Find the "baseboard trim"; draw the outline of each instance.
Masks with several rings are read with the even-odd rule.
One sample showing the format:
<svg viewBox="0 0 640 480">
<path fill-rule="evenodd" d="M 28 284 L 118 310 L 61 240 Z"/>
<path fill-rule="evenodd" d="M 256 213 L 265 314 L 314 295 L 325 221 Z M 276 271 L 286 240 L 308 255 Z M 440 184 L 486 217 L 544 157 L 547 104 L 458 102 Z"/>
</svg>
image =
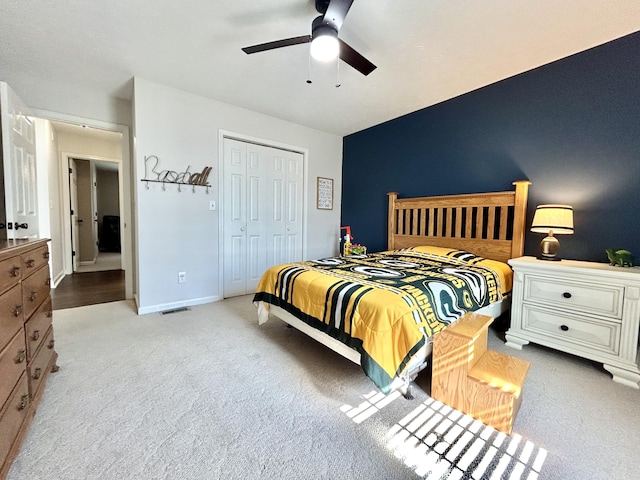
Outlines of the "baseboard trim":
<svg viewBox="0 0 640 480">
<path fill-rule="evenodd" d="M 208 296 L 210 297 L 205 297 L 177 302 L 168 303 L 149 306 L 143 307 L 138 306 L 137 311 L 138 315 L 161 312 L 162 311 L 174 309 L 182 307 L 194 306 L 203 304 L 212 303 L 220 300 L 220 296 Z"/>
<path fill-rule="evenodd" d="M 67 275 L 63 272 L 65 271 L 63 271 L 54 277 L 51 288 L 56 288 L 64 278 Z"/>
</svg>

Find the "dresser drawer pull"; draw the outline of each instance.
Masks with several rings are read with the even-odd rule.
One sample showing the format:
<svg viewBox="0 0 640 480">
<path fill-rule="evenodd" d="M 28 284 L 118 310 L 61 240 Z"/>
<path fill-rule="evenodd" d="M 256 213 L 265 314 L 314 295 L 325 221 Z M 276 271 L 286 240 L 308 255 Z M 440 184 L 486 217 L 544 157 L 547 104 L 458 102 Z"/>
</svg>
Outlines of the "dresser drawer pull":
<svg viewBox="0 0 640 480">
<path fill-rule="evenodd" d="M 54 348 L 55 340 L 53 339 L 47 344 L 47 348 L 49 349 L 53 349 Z"/>
<path fill-rule="evenodd" d="M 37 296 L 37 291 L 32 291 L 29 297 L 29 300 L 33 302 L 34 301 L 36 300 Z"/>
<path fill-rule="evenodd" d="M 15 359 L 15 363 L 18 364 L 22 363 L 25 361 L 26 357 L 26 350 L 22 349 L 18 351 L 18 354 Z"/>
<path fill-rule="evenodd" d="M 560 328 L 561 330 L 566 332 L 567 330 L 568 332 L 569 328 L 567 325 L 561 325 Z"/>
<path fill-rule="evenodd" d="M 52 310 L 50 310 L 46 312 L 45 315 L 47 318 L 51 318 L 52 316 Z"/>
<path fill-rule="evenodd" d="M 565 292 L 561 295 L 565 298 L 568 299 L 572 297 L 572 294 L 569 292 Z"/>
<path fill-rule="evenodd" d="M 39 335 L 39 330 L 34 330 L 34 331 L 31 338 L 32 338 L 33 341 L 37 341 L 39 339 L 40 333 Z"/>
<path fill-rule="evenodd" d="M 34 380 L 38 380 L 40 378 L 41 374 L 41 368 L 37 367 L 32 375 L 32 377 Z"/>
<path fill-rule="evenodd" d="M 43 253 L 43 258 L 45 259 L 49 259 L 50 255 L 49 251 L 47 251 Z"/>
<path fill-rule="evenodd" d="M 27 407 L 29 399 L 29 398 L 28 394 L 25 394 L 21 396 L 21 399 L 17 409 L 21 411 L 22 410 L 23 410 Z"/>
<path fill-rule="evenodd" d="M 44 283 L 45 283 L 46 286 L 50 286 L 51 282 L 50 278 L 47 278 Z"/>
<path fill-rule="evenodd" d="M 35 260 L 33 259 L 28 259 L 30 260 L 26 260 L 25 263 L 27 268 L 33 268 L 35 264 Z"/>
<path fill-rule="evenodd" d="M 23 307 L 22 305 L 16 305 L 13 310 L 12 312 L 15 317 L 17 317 L 22 313 Z"/>
<path fill-rule="evenodd" d="M 20 272 L 20 268 L 15 266 L 9 272 L 11 277 L 15 277 L 19 276 Z"/>
</svg>

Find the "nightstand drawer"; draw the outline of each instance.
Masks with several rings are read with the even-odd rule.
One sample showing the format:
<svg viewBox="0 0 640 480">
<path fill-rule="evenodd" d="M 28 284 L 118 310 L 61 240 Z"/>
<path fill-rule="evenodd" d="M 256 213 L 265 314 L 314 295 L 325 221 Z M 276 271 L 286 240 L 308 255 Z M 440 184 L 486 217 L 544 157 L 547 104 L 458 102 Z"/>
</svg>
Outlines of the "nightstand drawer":
<svg viewBox="0 0 640 480">
<path fill-rule="evenodd" d="M 554 344 L 567 346 L 564 350 L 576 354 L 576 350 L 588 353 L 596 350 L 610 354 L 618 355 L 620 340 L 620 323 L 587 318 L 583 316 L 557 312 L 547 308 L 530 305 L 524 305 L 522 313 L 522 329 L 538 336 L 545 337 Z"/>
<path fill-rule="evenodd" d="M 623 286 L 592 284 L 560 278 L 540 277 L 533 275 L 527 275 L 524 280 L 524 302 L 534 302 L 549 306 L 557 307 L 567 311 L 580 312 L 593 315 L 604 316 L 616 319 L 622 318 L 622 314 L 624 295 L 624 290 Z"/>
</svg>

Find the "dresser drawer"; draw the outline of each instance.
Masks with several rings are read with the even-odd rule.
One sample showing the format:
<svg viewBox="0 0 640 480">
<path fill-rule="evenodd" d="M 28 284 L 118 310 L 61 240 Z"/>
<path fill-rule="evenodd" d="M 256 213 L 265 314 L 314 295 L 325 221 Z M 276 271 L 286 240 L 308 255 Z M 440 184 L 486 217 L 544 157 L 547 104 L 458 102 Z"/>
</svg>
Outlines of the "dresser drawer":
<svg viewBox="0 0 640 480">
<path fill-rule="evenodd" d="M 27 377 L 24 373 L 8 400 L 1 414 L 0 421 L 0 451 L 0 460 L 4 460 L 7 455 L 24 420 L 27 414 L 30 401 L 29 397 Z"/>
<path fill-rule="evenodd" d="M 595 283 L 591 284 L 586 282 L 574 281 L 568 279 L 548 277 L 540 277 L 533 275 L 526 275 L 524 279 L 524 302 L 534 302 L 549 306 L 557 307 L 564 310 L 576 312 L 581 312 L 618 319 L 622 318 L 622 314 L 624 295 L 624 287 L 615 285 L 602 285 Z"/>
<path fill-rule="evenodd" d="M 23 277 L 27 277 L 35 272 L 44 265 L 48 264 L 49 254 L 47 245 L 44 245 L 21 255 L 21 258 L 23 266 Z"/>
<path fill-rule="evenodd" d="M 23 311 L 23 303 L 21 285 L 16 285 L 6 293 L 0 296 L 0 338 L 5 340 L 0 342 L 0 349 L 4 347 L 4 342 L 12 338 L 18 330 L 21 330 L 24 322 Z"/>
<path fill-rule="evenodd" d="M 24 309 L 24 318 L 28 319 L 36 310 L 50 295 L 50 279 L 48 266 L 43 266 L 36 272 L 22 282 L 22 289 Z"/>
<path fill-rule="evenodd" d="M 564 350 L 573 353 L 579 352 L 589 353 L 595 350 L 609 354 L 617 355 L 619 350 L 621 324 L 618 322 L 587 318 L 583 316 L 566 313 L 532 305 L 524 305 L 522 313 L 522 329 L 539 337 L 545 337 L 555 346 L 566 346 Z"/>
<path fill-rule="evenodd" d="M 22 331 L 18 331 L 9 343 L 4 350 L 0 351 L 0 412 L 9 395 L 17 383 L 22 373 L 24 373 L 27 362 L 26 353 L 26 349 L 24 343 L 24 336 Z"/>
<path fill-rule="evenodd" d="M 44 337 L 42 347 L 36 353 L 34 358 L 29 362 L 28 369 L 31 396 L 34 397 L 42 381 L 48 372 L 49 363 L 54 353 L 54 348 L 53 330 L 51 327 Z"/>
<path fill-rule="evenodd" d="M 13 257 L 0 262 L 0 293 L 1 293 L 16 285 L 21 278 L 21 262 L 19 257 Z"/>
<path fill-rule="evenodd" d="M 25 337 L 28 359 L 31 359 L 44 339 L 46 334 L 52 323 L 52 306 L 51 299 L 49 296 L 42 305 L 38 309 L 28 320 L 25 324 Z"/>
</svg>

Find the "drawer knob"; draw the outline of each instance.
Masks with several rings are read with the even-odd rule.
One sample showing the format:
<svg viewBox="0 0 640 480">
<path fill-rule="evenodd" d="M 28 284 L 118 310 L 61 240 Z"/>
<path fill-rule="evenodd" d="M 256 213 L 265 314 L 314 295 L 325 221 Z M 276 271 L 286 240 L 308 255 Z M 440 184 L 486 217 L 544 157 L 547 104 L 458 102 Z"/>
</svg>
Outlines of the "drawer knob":
<svg viewBox="0 0 640 480">
<path fill-rule="evenodd" d="M 33 375 L 32 373 L 32 377 L 34 380 L 38 380 L 40 378 L 41 374 L 41 367 L 40 369 L 39 367 L 35 369 Z"/>
<path fill-rule="evenodd" d="M 32 338 L 33 341 L 37 341 L 38 340 L 40 335 L 39 334 L 39 330 L 34 330 L 34 331 L 31 338 Z"/>
<path fill-rule="evenodd" d="M 50 310 L 46 312 L 45 315 L 47 318 L 51 318 L 52 316 L 52 310 Z"/>
<path fill-rule="evenodd" d="M 51 254 L 47 251 L 43 253 L 43 258 L 45 259 L 49 259 L 50 255 Z"/>
<path fill-rule="evenodd" d="M 24 362 L 26 358 L 26 351 L 23 349 L 22 349 L 18 351 L 18 354 L 15 359 L 15 363 L 18 364 L 19 364 Z"/>
<path fill-rule="evenodd" d="M 27 407 L 29 398 L 28 394 L 25 394 L 21 396 L 21 399 L 19 404 L 17 408 L 19 411 L 23 410 Z"/>
<path fill-rule="evenodd" d="M 561 330 L 566 332 L 567 330 L 568 332 L 569 328 L 567 325 L 561 325 L 560 328 Z"/>
<path fill-rule="evenodd" d="M 26 260 L 25 263 L 28 269 L 29 268 L 33 268 L 35 264 L 35 260 L 33 259 L 28 259 L 30 260 Z"/>
<path fill-rule="evenodd" d="M 29 297 L 29 300 L 33 302 L 34 301 L 36 300 L 37 296 L 37 291 L 32 291 Z"/>
<path fill-rule="evenodd" d="M 55 342 L 53 338 L 47 345 L 48 350 L 49 349 L 53 349 L 54 347 Z"/>
<path fill-rule="evenodd" d="M 13 310 L 12 312 L 15 317 L 18 317 L 22 312 L 23 306 L 21 305 L 16 305 Z"/>
<path fill-rule="evenodd" d="M 569 292 L 565 292 L 561 295 L 565 298 L 568 299 L 572 297 L 572 294 Z"/>
<path fill-rule="evenodd" d="M 19 276 L 20 272 L 20 268 L 15 266 L 10 270 L 10 275 L 11 277 L 15 277 Z"/>
</svg>

